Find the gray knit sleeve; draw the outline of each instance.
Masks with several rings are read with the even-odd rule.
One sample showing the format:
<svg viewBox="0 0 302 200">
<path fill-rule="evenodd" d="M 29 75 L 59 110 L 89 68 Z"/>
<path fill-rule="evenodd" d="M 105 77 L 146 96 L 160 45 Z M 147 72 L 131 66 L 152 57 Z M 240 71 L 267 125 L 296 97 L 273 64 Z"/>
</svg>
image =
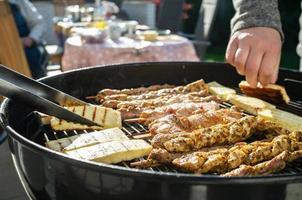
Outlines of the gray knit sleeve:
<svg viewBox="0 0 302 200">
<path fill-rule="evenodd" d="M 235 6 L 236 13 L 232 20 L 231 19 L 231 24 L 232 34 L 241 29 L 253 27 L 269 27 L 274 28 L 279 31 L 283 41 L 284 37 L 278 7 L 278 0 L 233 0 L 234 8 Z"/>
</svg>

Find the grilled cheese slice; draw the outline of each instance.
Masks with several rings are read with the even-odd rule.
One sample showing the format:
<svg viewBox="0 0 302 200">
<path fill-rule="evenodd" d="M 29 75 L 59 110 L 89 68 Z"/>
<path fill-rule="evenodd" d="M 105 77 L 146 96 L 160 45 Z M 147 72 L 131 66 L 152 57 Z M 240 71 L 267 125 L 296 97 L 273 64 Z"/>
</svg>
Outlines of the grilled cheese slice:
<svg viewBox="0 0 302 200">
<path fill-rule="evenodd" d="M 277 108 L 273 105 L 262 100 L 257 98 L 244 96 L 238 95 L 230 95 L 228 101 L 234 105 L 243 109 L 249 113 L 254 114 L 252 115 L 257 115 L 260 110 L 265 109 L 273 109 Z"/>
<path fill-rule="evenodd" d="M 124 140 L 128 140 L 128 138 L 124 133 L 123 131 L 118 128 L 110 128 L 112 129 L 107 129 L 105 130 L 87 133 L 80 134 L 65 138 L 60 138 L 62 139 L 48 141 L 46 144 L 47 147 L 53 150 L 61 152 L 74 150 L 77 149 L 97 144 L 117 140 L 115 141 Z"/>
<path fill-rule="evenodd" d="M 256 97 L 265 100 L 276 102 L 283 102 L 287 104 L 290 102 L 290 99 L 284 87 L 276 84 L 268 84 L 267 86 L 263 87 L 258 87 L 254 88 L 250 87 L 250 86 L 247 81 L 241 81 L 239 85 L 240 88 L 243 93 L 249 96 Z"/>
<path fill-rule="evenodd" d="M 223 100 L 227 100 L 230 94 L 231 95 L 236 94 L 236 91 L 233 89 L 226 87 L 222 85 L 217 82 L 214 81 L 207 84 L 208 85 L 210 94 L 212 94 L 219 97 Z"/>
<path fill-rule="evenodd" d="M 112 141 L 99 144 L 70 151 L 66 151 L 66 154 L 76 158 L 81 159 L 109 164 L 114 163 L 118 163 L 122 161 L 132 160 L 136 158 L 142 157 L 147 155 L 151 152 L 152 148 L 150 144 L 143 140 L 130 140 Z"/>
<path fill-rule="evenodd" d="M 61 131 L 66 130 L 80 130 L 91 129 L 98 130 L 106 128 L 121 127 L 122 125 L 121 115 L 119 111 L 113 110 L 113 109 L 100 106 L 93 106 L 95 105 L 88 106 L 85 105 L 81 106 L 75 106 L 65 107 L 69 110 L 83 117 L 95 122 L 101 126 L 90 126 L 84 125 L 77 123 L 69 122 L 54 117 L 50 120 L 50 124 L 53 130 Z"/>
<path fill-rule="evenodd" d="M 272 121 L 279 124 L 284 128 L 290 131 L 302 131 L 302 117 L 279 109 L 264 109 L 260 111 L 259 110 L 258 115 L 259 117 Z"/>
</svg>

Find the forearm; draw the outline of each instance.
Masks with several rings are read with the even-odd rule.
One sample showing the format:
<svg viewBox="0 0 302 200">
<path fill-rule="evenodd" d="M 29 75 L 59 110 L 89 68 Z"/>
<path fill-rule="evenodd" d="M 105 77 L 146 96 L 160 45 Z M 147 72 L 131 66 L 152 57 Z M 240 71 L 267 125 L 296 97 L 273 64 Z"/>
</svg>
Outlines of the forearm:
<svg viewBox="0 0 302 200">
<path fill-rule="evenodd" d="M 42 23 L 38 23 L 40 24 L 36 24 L 32 29 L 29 35 L 29 38 L 30 36 L 33 40 L 34 38 L 34 41 L 38 43 L 42 41 L 41 40 L 43 36 L 43 35 L 45 32 L 45 25 Z"/>
<path fill-rule="evenodd" d="M 283 40 L 284 39 L 278 7 L 278 0 L 233 0 L 234 8 L 235 6 L 236 13 L 231 22 L 232 34 L 239 30 L 252 27 L 268 27 L 276 29 L 280 34 Z"/>
<path fill-rule="evenodd" d="M 30 29 L 29 37 L 33 39 L 36 42 L 41 42 L 41 40 L 46 31 L 45 22 L 42 16 L 37 10 L 32 3 L 27 0 L 23 0 L 21 4 L 21 0 L 20 2 L 20 7 L 22 12 L 26 19 L 28 25 Z"/>
</svg>

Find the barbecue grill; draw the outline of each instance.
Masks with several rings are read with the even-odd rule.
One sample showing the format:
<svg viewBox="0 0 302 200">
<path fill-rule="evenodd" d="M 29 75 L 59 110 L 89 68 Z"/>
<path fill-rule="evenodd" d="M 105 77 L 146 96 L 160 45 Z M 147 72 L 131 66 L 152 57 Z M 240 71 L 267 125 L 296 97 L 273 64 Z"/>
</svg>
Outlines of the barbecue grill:
<svg viewBox="0 0 302 200">
<path fill-rule="evenodd" d="M 9 135 L 8 139 L 14 163 L 20 178 L 30 198 L 35 199 L 162 199 L 243 199 L 284 199 L 287 191 L 285 186 L 295 183 L 302 183 L 302 161 L 299 160 L 291 164 L 282 171 L 273 175 L 250 177 L 236 177 L 228 178 L 219 176 L 215 174 L 201 175 L 182 173 L 169 166 L 157 167 L 144 170 L 130 168 L 128 162 L 123 162 L 116 165 L 110 165 L 74 159 L 64 154 L 47 149 L 44 145 L 47 140 L 56 139 L 82 133 L 75 131 L 54 132 L 48 127 L 42 125 L 33 109 L 10 100 L 5 100 L 1 107 L 1 124 Z M 170 84 L 181 85 L 203 78 L 206 82 L 215 81 L 238 90 L 237 85 L 243 77 L 239 76 L 234 68 L 224 63 L 174 62 L 167 63 L 147 63 L 129 64 L 95 67 L 66 72 L 62 74 L 41 79 L 41 81 L 78 98 L 85 100 L 85 97 L 94 95 L 103 88 L 116 88 L 120 89 L 166 83 Z M 288 93 L 292 100 L 289 105 L 278 105 L 279 108 L 302 116 L 302 93 L 300 92 L 302 84 L 302 73 L 281 69 L 278 82 L 286 87 Z M 124 122 L 122 130 L 130 137 L 138 137 L 148 131 L 146 127 L 140 124 Z M 231 106 L 224 103 L 226 107 Z"/>
</svg>

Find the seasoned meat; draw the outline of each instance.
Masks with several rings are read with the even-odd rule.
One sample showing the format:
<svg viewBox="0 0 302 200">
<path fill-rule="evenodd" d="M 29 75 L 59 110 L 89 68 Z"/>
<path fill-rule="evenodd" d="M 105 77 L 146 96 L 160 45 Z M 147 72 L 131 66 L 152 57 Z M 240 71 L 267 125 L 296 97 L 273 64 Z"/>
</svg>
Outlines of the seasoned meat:
<svg viewBox="0 0 302 200">
<path fill-rule="evenodd" d="M 217 110 L 211 110 L 207 112 L 199 114 L 195 114 L 190 116 L 182 116 L 180 117 L 172 114 L 158 119 L 152 122 L 149 126 L 150 133 L 153 135 L 160 134 L 171 134 L 179 132 L 188 132 L 192 131 L 196 129 L 204 128 L 219 124 L 223 124 L 231 122 L 242 117 L 242 113 L 235 111 L 231 109 L 221 109 Z"/>
<path fill-rule="evenodd" d="M 293 152 L 285 151 L 284 151 L 270 160 L 260 163 L 254 166 L 248 165 L 240 165 L 240 167 L 222 175 L 222 176 L 226 177 L 245 176 L 246 176 L 266 175 L 278 172 L 285 168 L 287 163 L 293 162 L 294 161 L 302 157 L 302 150 L 298 150 Z"/>
<path fill-rule="evenodd" d="M 300 137 L 302 136 L 302 132 L 294 132 L 289 135 L 281 135 L 275 138 L 271 141 L 257 141 L 249 144 L 245 143 L 241 143 L 237 144 L 230 148 L 223 151 L 218 152 L 212 151 L 207 152 L 201 151 L 186 154 L 173 160 L 172 164 L 181 170 L 186 171 L 198 173 L 202 173 L 215 172 L 222 173 L 227 172 L 236 168 L 243 164 L 252 166 L 254 165 L 273 158 L 281 153 L 285 151 L 293 152 L 298 150 L 302 150 L 302 144 L 301 140 L 297 142 L 297 136 Z M 155 155 L 153 158 L 157 158 L 159 160 Z"/>
<path fill-rule="evenodd" d="M 206 147 L 229 144 L 233 144 L 237 142 L 242 141 L 246 139 L 252 135 L 255 131 L 257 123 L 257 118 L 252 116 L 247 116 L 240 119 L 234 121 L 227 124 L 219 124 L 208 128 L 198 129 L 188 133 L 171 134 L 169 135 L 163 134 L 159 134 L 154 137 L 152 141 L 152 145 L 156 148 L 164 148 L 171 152 L 187 152 L 200 149 Z"/>
</svg>

